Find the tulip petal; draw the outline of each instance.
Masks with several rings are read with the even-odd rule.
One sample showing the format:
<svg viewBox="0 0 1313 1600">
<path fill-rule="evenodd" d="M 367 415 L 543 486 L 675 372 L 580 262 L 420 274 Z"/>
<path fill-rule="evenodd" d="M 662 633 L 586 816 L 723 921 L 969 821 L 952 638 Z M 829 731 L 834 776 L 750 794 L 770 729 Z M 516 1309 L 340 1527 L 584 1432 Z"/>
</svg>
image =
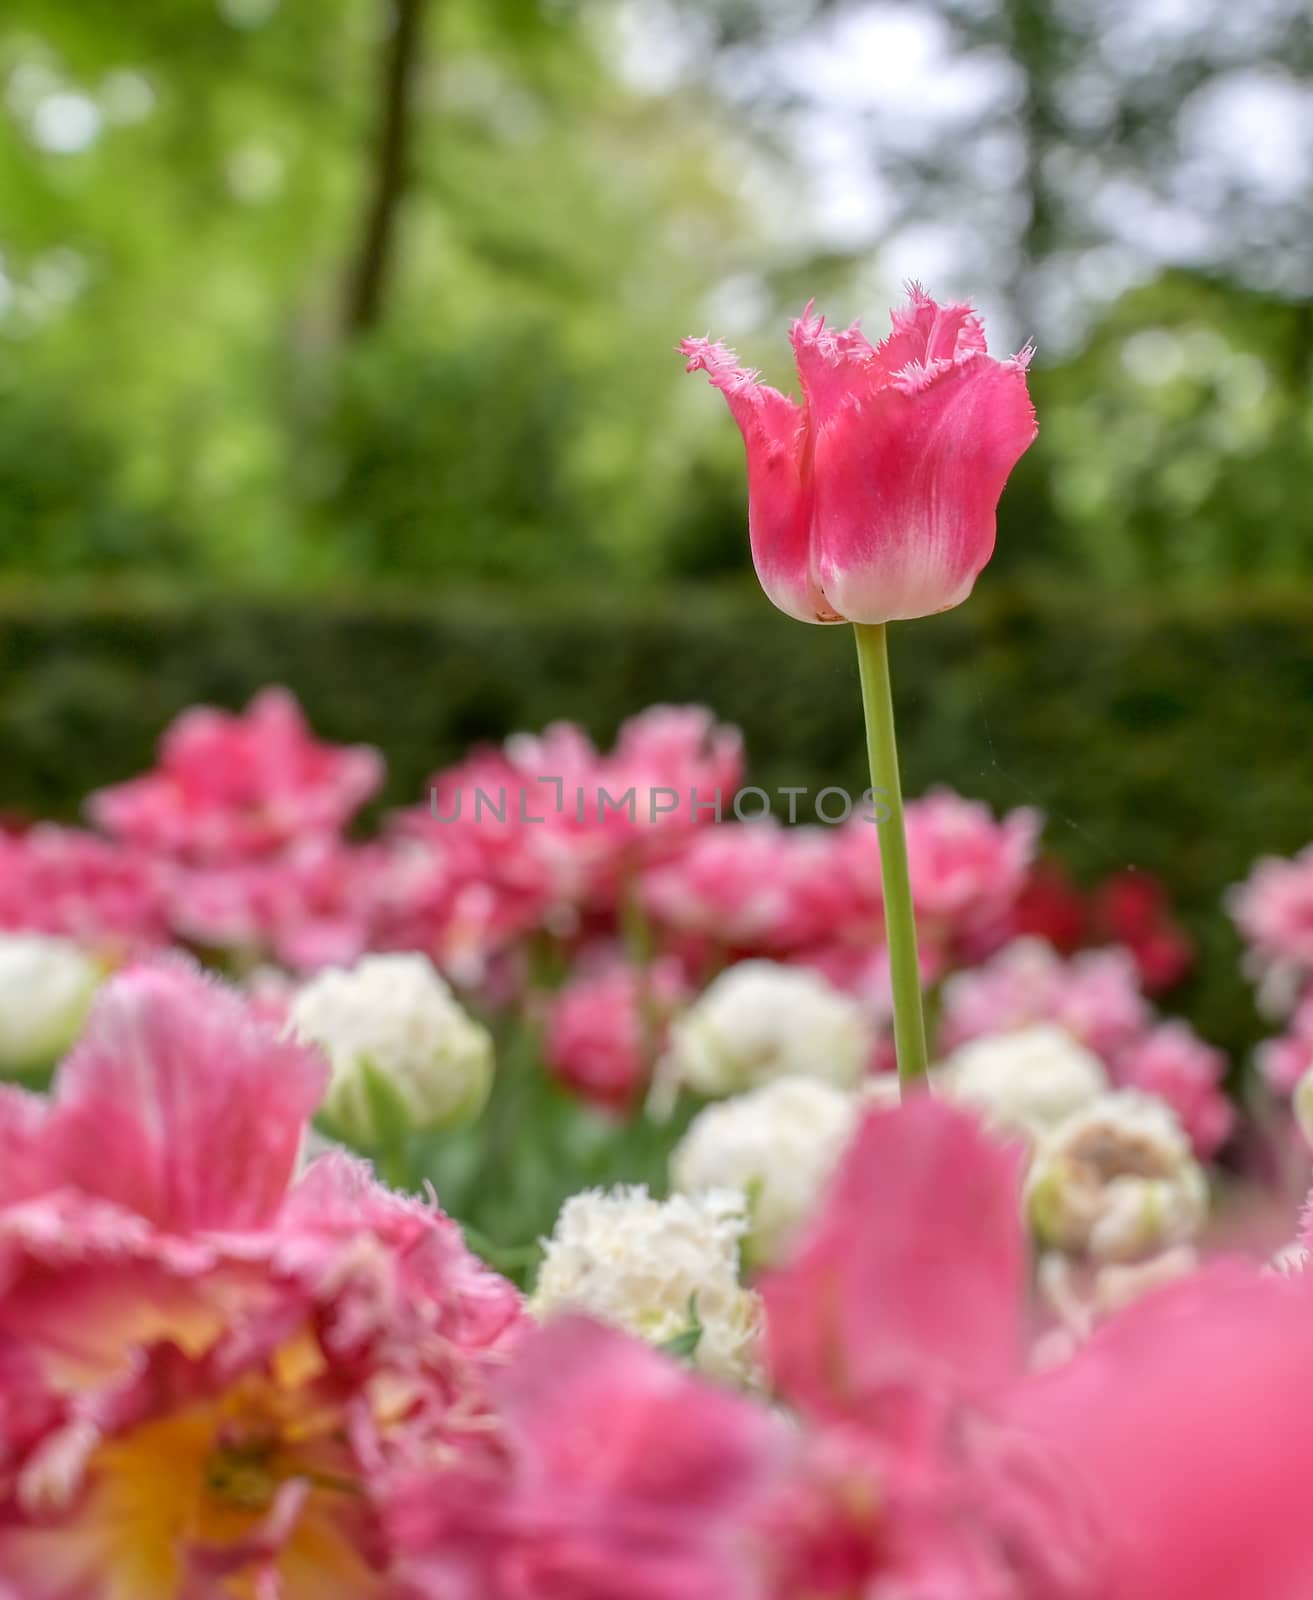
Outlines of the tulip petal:
<svg viewBox="0 0 1313 1600">
<path fill-rule="evenodd" d="M 783 612 L 805 622 L 830 622 L 842 620 L 827 603 L 810 577 L 810 534 L 813 506 L 806 413 L 794 401 L 759 381 L 756 373 L 740 366 L 734 353 L 722 344 L 703 339 L 685 339 L 680 346 L 689 371 L 704 370 L 714 386 L 722 391 L 744 437 L 748 467 L 750 541 L 755 569 L 767 597 Z"/>
<path fill-rule="evenodd" d="M 1067 1363 L 1021 1381 L 1005 1406 L 1008 1420 L 1053 1454 L 1054 1470 L 1083 1485 L 1106 1532 L 1112 1593 L 1120 1600 L 1156 1600 L 1169 1595 L 1201 1600 L 1234 1600 L 1240 1596 L 1293 1600 L 1313 1593 L 1313 1555 L 1306 1524 L 1306 1487 L 1313 1470 L 1313 1390 L 1308 1381 L 1308 1355 L 1313 1327 L 1313 1299 L 1303 1282 L 1260 1277 L 1244 1263 L 1221 1261 L 1190 1280 L 1156 1291 L 1105 1324 Z"/>
<path fill-rule="evenodd" d="M 106 985 L 96 1000 L 82 1040 L 59 1071 L 54 1090 L 55 1107 L 46 1134 L 50 1178 L 127 1208 L 167 1231 L 258 1228 L 275 1217 L 293 1171 L 303 1130 L 321 1095 L 326 1070 L 317 1053 L 284 1040 L 251 1019 L 239 998 L 179 961 L 133 969 Z"/>
<path fill-rule="evenodd" d="M 995 1142 L 965 1113 L 921 1093 L 895 1110 L 870 1113 L 851 1144 L 822 1213 L 792 1263 L 765 1278 L 761 1287 L 767 1310 L 767 1358 L 780 1393 L 817 1415 L 887 1424 L 896 1412 L 972 1396 L 1009 1379 L 1019 1361 L 1025 1256 L 1020 1207 L 1020 1151 Z"/>
<path fill-rule="evenodd" d="M 891 312 L 892 334 L 880 344 L 877 353 L 881 370 L 891 379 L 912 364 L 928 368 L 941 361 L 949 361 L 973 353 L 986 354 L 986 339 L 980 319 L 969 303 L 961 302 L 939 305 L 916 282 L 908 284 L 908 304 Z"/>
<path fill-rule="evenodd" d="M 1002 363 L 971 353 L 950 363 L 911 364 L 887 387 L 866 402 L 849 404 L 816 438 L 814 572 L 826 600 L 838 613 L 856 622 L 875 623 L 927 615 L 962 603 L 994 549 L 997 503 L 1010 471 L 1036 435 L 1034 411 L 1027 394 L 1024 357 Z"/>
<path fill-rule="evenodd" d="M 48 1115 L 48 1103 L 41 1097 L 10 1086 L 0 1086 L 0 1204 L 6 1205 L 39 1194 L 44 1187 L 43 1134 Z"/>
<path fill-rule="evenodd" d="M 855 323 L 845 331 L 828 330 L 824 317 L 816 314 L 810 302 L 801 316 L 791 325 L 790 336 L 808 409 L 808 427 L 813 431 L 824 426 L 853 395 L 872 391 L 883 384 L 885 376 L 874 349 Z"/>
</svg>

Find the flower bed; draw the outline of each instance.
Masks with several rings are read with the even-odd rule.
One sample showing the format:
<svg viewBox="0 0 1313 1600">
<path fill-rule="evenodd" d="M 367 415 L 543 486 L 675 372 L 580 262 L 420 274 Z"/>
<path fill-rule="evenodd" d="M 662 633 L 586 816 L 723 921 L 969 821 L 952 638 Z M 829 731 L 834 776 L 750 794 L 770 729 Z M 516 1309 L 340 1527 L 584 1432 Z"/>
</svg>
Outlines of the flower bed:
<svg viewBox="0 0 1313 1600">
<path fill-rule="evenodd" d="M 0 1070 L 0 1227 L 0 1600 L 1069 1600 L 1291 1600 L 1313 1590 L 1313 1551 L 1295 1502 L 1313 1446 L 1313 1285 L 1300 1211 L 1313 1129 L 1313 874 L 1308 856 L 1265 859 L 1225 896 L 1274 1036 L 1237 1101 L 1237 1064 L 1174 1009 L 1197 952 L 1162 883 L 1134 867 L 1082 892 L 1042 847 L 1044 817 L 935 787 L 903 804 L 894 736 L 885 622 L 961 602 L 990 550 L 993 500 L 1032 432 L 1022 359 L 993 363 L 974 315 L 915 292 L 878 348 L 807 313 L 794 330 L 807 398 L 799 409 L 703 340 L 686 351 L 726 393 L 748 440 L 755 560 L 769 594 L 800 620 L 855 622 L 871 784 L 768 782 L 809 824 L 781 826 L 765 779 L 750 783 L 742 732 L 699 705 L 649 706 L 601 746 L 569 721 L 476 746 L 431 775 L 419 800 L 360 822 L 386 780 L 379 751 L 320 741 L 287 690 L 263 689 L 240 715 L 196 705 L 166 728 L 153 767 L 86 796 L 86 827 L 22 820 L 0 833 Z"/>
</svg>

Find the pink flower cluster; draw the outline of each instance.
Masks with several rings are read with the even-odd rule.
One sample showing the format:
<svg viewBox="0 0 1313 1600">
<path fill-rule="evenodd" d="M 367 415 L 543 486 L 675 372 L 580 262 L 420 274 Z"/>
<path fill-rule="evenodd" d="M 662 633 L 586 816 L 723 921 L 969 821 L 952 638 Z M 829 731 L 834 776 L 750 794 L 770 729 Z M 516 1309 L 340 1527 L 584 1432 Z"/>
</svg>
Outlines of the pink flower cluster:
<svg viewBox="0 0 1313 1600">
<path fill-rule="evenodd" d="M 1313 1064 L 1313 848 L 1310 844 L 1291 859 L 1265 857 L 1256 862 L 1247 880 L 1230 891 L 1227 902 L 1234 922 L 1247 947 L 1247 971 L 1258 982 L 1260 1006 L 1267 1012 L 1288 1019 L 1285 1033 L 1262 1044 L 1257 1055 L 1259 1069 L 1276 1094 L 1287 1097 Z"/>
<path fill-rule="evenodd" d="M 881 1007 L 887 1002 L 876 828 L 859 817 L 836 827 L 784 827 L 770 820 L 739 823 L 727 814 L 744 772 L 741 736 L 698 707 L 654 707 L 626 721 L 609 751 L 599 749 L 575 724 L 555 723 L 539 736 L 517 735 L 433 776 L 427 801 L 390 815 L 377 837 L 358 843 L 343 831 L 382 782 L 382 763 L 372 749 L 332 747 L 315 739 L 290 694 L 271 688 L 238 714 L 196 707 L 166 731 L 154 770 L 91 796 L 88 809 L 100 832 L 44 825 L 0 838 L 0 926 L 71 936 L 110 963 L 178 943 L 242 972 L 269 961 L 298 973 L 352 961 L 368 950 L 422 950 L 456 981 L 502 1001 L 521 997 L 534 951 L 545 943 L 579 973 L 580 990 L 563 995 L 549 1060 L 565 1081 L 609 1106 L 632 1103 L 649 1059 L 632 1041 L 657 1035 L 634 1017 L 638 975 L 620 976 L 637 933 L 669 969 L 661 984 L 669 998 L 698 986 L 726 962 L 761 956 L 808 963 Z M 913 883 L 929 982 L 999 946 L 1031 866 L 1040 824 L 1029 810 L 995 820 L 986 807 L 941 789 L 907 807 Z"/>
<path fill-rule="evenodd" d="M 238 715 L 197 707 L 166 731 L 155 770 L 92 796 L 88 808 L 103 833 L 46 825 L 0 836 L 0 926 L 71 936 L 113 964 L 175 943 L 244 971 L 266 961 L 302 974 L 376 950 L 421 950 L 458 984 L 479 989 L 490 1003 L 541 1008 L 547 1067 L 576 1092 L 615 1112 L 637 1104 L 672 1010 L 729 962 L 760 957 L 811 966 L 887 1023 L 889 990 L 876 826 L 864 815 L 827 827 L 733 821 L 724 813 L 744 774 L 741 736 L 699 707 L 654 707 L 626 721 L 609 751 L 566 722 L 480 750 L 432 777 L 428 801 L 390 815 L 378 836 L 358 843 L 343 832 L 384 775 L 376 752 L 318 742 L 289 694 L 268 689 Z M 1230 1126 L 1218 1056 L 1178 1027 L 1148 1047 L 1150 1016 L 1127 959 L 1147 987 L 1179 973 L 1183 942 L 1152 879 L 1110 880 L 1089 907 L 1036 856 L 1042 819 L 1028 808 L 997 818 L 984 805 L 939 788 L 906 806 L 910 868 L 925 984 L 950 980 L 941 1046 L 1040 1019 L 1058 1021 L 1110 1061 L 1121 1079 L 1161 1091 L 1187 1122 L 1201 1151 L 1212 1151 Z M 1088 937 L 1118 937 L 1123 954 L 1081 953 L 1070 968 L 1016 938 L 1030 929 L 1064 950 Z M 544 950 L 567 979 L 555 998 L 534 999 L 535 971 Z M 265 984 L 272 1015 L 282 1002 Z"/>
<path fill-rule="evenodd" d="M 1083 951 L 1065 960 L 1039 939 L 1018 939 L 984 964 L 951 977 L 944 988 L 939 1040 L 945 1051 L 982 1036 L 1011 1032 L 1041 1022 L 1057 1024 L 1104 1061 L 1115 1084 L 1150 1092 L 1171 1106 L 1201 1157 L 1211 1157 L 1227 1141 L 1234 1127 L 1234 1109 L 1223 1088 L 1228 1063 L 1222 1053 L 1206 1043 L 1183 1020 L 1159 1021 L 1143 994 L 1135 957 L 1120 946 Z"/>
<path fill-rule="evenodd" d="M 298 969 L 354 957 L 362 951 L 378 861 L 376 851 L 347 844 L 340 831 L 382 782 L 382 759 L 368 747 L 336 748 L 315 740 L 291 694 L 271 688 L 258 695 L 240 716 L 200 706 L 185 713 L 164 733 L 155 770 L 91 796 L 86 809 L 102 833 L 46 825 L 0 839 L 0 926 L 67 935 L 115 961 L 175 942 L 279 960 Z"/>
</svg>

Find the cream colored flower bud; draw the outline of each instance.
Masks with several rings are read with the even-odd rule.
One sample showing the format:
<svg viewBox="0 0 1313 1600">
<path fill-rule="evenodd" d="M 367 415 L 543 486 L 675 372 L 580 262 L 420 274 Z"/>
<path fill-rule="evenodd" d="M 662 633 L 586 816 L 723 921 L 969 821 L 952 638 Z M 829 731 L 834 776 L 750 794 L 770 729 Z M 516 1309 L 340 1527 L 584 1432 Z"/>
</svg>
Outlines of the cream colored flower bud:
<svg viewBox="0 0 1313 1600">
<path fill-rule="evenodd" d="M 103 969 L 75 943 L 61 938 L 22 933 L 0 933 L 0 1072 L 20 1072 L 51 1067 L 72 1046 L 81 1031 L 93 995 L 104 975 Z"/>
<path fill-rule="evenodd" d="M 669 1091 L 682 1085 L 705 1097 L 727 1097 L 784 1076 L 804 1076 L 846 1088 L 855 1085 L 865 1070 L 873 1043 L 871 1027 L 858 1004 L 810 971 L 765 961 L 748 961 L 730 967 L 671 1025 L 669 1046 L 658 1067 L 658 1084 Z"/>
<path fill-rule="evenodd" d="M 1009 1033 L 981 1037 L 958 1048 L 935 1073 L 935 1085 L 945 1096 L 980 1112 L 986 1122 L 998 1130 L 1037 1139 L 1067 1116 L 1092 1104 L 1109 1087 L 1103 1063 L 1060 1027 L 1044 1023 Z"/>
<path fill-rule="evenodd" d="M 1175 1245 L 1140 1262 L 1103 1264 L 1097 1268 L 1094 1291 L 1095 1314 L 1101 1319 L 1120 1311 L 1153 1290 L 1190 1275 L 1199 1268 L 1199 1254 L 1192 1245 Z"/>
<path fill-rule="evenodd" d="M 421 1131 L 456 1125 L 478 1114 L 486 1101 L 494 1072 L 491 1035 L 464 1012 L 439 974 L 422 954 L 368 956 L 350 970 L 330 969 L 318 975 L 299 992 L 291 1005 L 289 1027 L 299 1039 L 322 1047 L 333 1069 L 323 1111 L 334 1133 L 362 1150 L 376 1150 L 401 1131 Z"/>
<path fill-rule="evenodd" d="M 529 1309 L 539 1318 L 564 1310 L 582 1311 L 660 1346 L 682 1338 L 694 1320 L 701 1330 L 690 1359 L 710 1376 L 741 1384 L 756 1381 L 760 1309 L 757 1297 L 739 1283 L 739 1244 L 747 1226 L 743 1195 L 721 1189 L 692 1198 L 678 1194 L 663 1202 L 653 1199 L 643 1186 L 581 1192 L 565 1202 L 545 1250 Z"/>
<path fill-rule="evenodd" d="M 1062 1120 L 1041 1139 L 1034 1152 L 1026 1187 L 1027 1212 L 1042 1243 L 1070 1254 L 1084 1254 L 1101 1261 L 1133 1261 L 1194 1239 L 1207 1219 L 1208 1193 L 1204 1171 L 1194 1159 L 1189 1141 L 1168 1106 L 1150 1096 L 1130 1090 L 1109 1094 Z"/>
<path fill-rule="evenodd" d="M 743 1249 L 754 1266 L 773 1263 L 814 1209 L 857 1122 L 858 1104 L 854 1095 L 812 1078 L 786 1077 L 702 1110 L 670 1156 L 670 1177 L 674 1189 L 694 1195 L 728 1185 L 747 1196 L 750 1225 Z"/>
</svg>

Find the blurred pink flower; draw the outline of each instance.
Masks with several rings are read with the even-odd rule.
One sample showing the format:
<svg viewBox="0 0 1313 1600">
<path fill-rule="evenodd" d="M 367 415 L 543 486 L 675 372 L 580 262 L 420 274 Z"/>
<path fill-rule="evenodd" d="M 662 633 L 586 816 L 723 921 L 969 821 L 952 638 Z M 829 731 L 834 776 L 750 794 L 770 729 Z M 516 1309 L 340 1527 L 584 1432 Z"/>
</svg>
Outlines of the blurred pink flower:
<svg viewBox="0 0 1313 1600">
<path fill-rule="evenodd" d="M 801 406 L 758 380 L 725 346 L 701 338 L 682 341 L 690 372 L 701 368 L 724 394 L 744 437 L 747 452 L 751 546 L 758 577 L 771 602 L 800 621 L 876 623 L 931 614 L 962 603 L 994 549 L 996 505 L 1012 468 L 1037 434 L 1025 383 L 1029 351 L 1002 363 L 989 357 L 981 321 L 967 304 L 939 305 L 913 284 L 908 305 L 892 312 L 893 334 L 876 347 L 856 327 L 834 333 L 809 307 L 790 330 L 804 396 Z"/>
<path fill-rule="evenodd" d="M 1005 923 L 1008 938 L 1042 938 L 1064 956 L 1074 953 L 1086 940 L 1088 917 L 1085 899 L 1062 864 L 1050 858 L 1042 858 L 1033 864 L 1019 894 L 1008 912 Z"/>
<path fill-rule="evenodd" d="M 114 836 L 160 854 L 198 865 L 235 863 L 276 851 L 294 841 L 338 833 L 382 782 L 383 768 L 379 754 L 367 746 L 335 747 L 315 740 L 292 694 L 274 687 L 257 694 L 241 715 L 199 705 L 185 712 L 164 732 L 157 767 L 144 775 L 91 795 L 87 807 L 96 823 Z"/>
<path fill-rule="evenodd" d="M 599 753 L 581 729 L 569 723 L 553 724 L 540 735 L 516 734 L 500 748 L 480 750 L 431 779 L 432 807 L 413 808 L 397 819 L 401 831 L 430 840 L 465 863 L 469 876 L 512 901 L 518 916 L 530 907 L 537 922 L 556 934 L 573 935 L 581 917 L 598 911 L 609 916 L 644 865 L 676 852 L 689 836 L 714 819 L 717 804 L 728 813 L 742 770 L 741 737 L 702 708 L 655 706 L 623 723 L 611 753 Z"/>
<path fill-rule="evenodd" d="M 1054 1022 L 1112 1065 L 1120 1051 L 1144 1032 L 1153 1015 L 1139 988 L 1138 972 L 1130 952 L 1113 948 L 1082 952 L 1065 962 L 1049 945 L 1035 938 L 1014 941 L 980 967 L 953 975 L 945 984 L 939 1040 L 944 1053 L 973 1038 L 1018 1030 L 1038 1022 Z"/>
<path fill-rule="evenodd" d="M 1094 928 L 1109 942 L 1132 950 L 1146 994 L 1157 994 L 1181 981 L 1195 960 L 1192 942 L 1172 918 L 1165 888 L 1158 879 L 1142 871 L 1129 869 L 1106 878 L 1095 893 L 1093 910 Z"/>
<path fill-rule="evenodd" d="M 121 1206 L 168 1232 L 260 1227 L 276 1217 L 293 1170 L 304 1125 L 318 1106 L 327 1072 L 319 1053 L 285 1040 L 251 1021 L 239 996 L 179 961 L 135 967 L 101 988 L 80 1040 L 57 1074 L 53 1110 L 41 1138 L 50 1188 L 68 1187 Z"/>
<path fill-rule="evenodd" d="M 274 959 L 295 970 L 309 972 L 327 965 L 350 965 L 371 946 L 387 861 L 385 848 L 377 843 L 352 845 L 331 836 L 307 837 L 276 855 L 262 859 L 220 866 L 175 868 L 170 881 L 169 915 L 176 936 L 192 944 Z"/>
<path fill-rule="evenodd" d="M 710 951 L 733 955 L 782 954 L 832 938 L 837 923 L 850 921 L 850 890 L 838 862 L 833 834 L 821 828 L 785 828 L 775 821 L 766 819 L 742 824 L 728 824 L 696 834 L 675 858 L 652 867 L 641 880 L 641 901 L 650 918 L 665 931 L 702 940 Z"/>
<path fill-rule="evenodd" d="M 1119 1085 L 1140 1089 L 1161 1099 L 1173 1110 L 1201 1159 L 1212 1158 L 1234 1129 L 1235 1111 L 1222 1086 L 1227 1070 L 1227 1057 L 1198 1037 L 1186 1022 L 1174 1020 L 1159 1024 L 1120 1051 L 1113 1066 Z"/>
<path fill-rule="evenodd" d="M 1308 989 L 1296 1006 L 1286 1033 L 1261 1044 L 1256 1053 L 1258 1067 L 1268 1085 L 1278 1096 L 1289 1097 L 1302 1077 L 1313 1067 L 1313 989 Z"/>
<path fill-rule="evenodd" d="M 644 973 L 620 959 L 574 976 L 549 1000 L 544 1045 L 544 1063 L 559 1080 L 598 1105 L 615 1112 L 630 1109 L 646 1088 L 653 1061 L 664 1046 L 669 1018 L 688 990 L 681 967 L 671 959 L 660 959 Z"/>
<path fill-rule="evenodd" d="M 377 873 L 369 880 L 370 916 L 370 948 L 377 950 L 417 950 L 427 955 L 444 974 L 463 987 L 483 986 L 495 964 L 538 927 L 545 908 L 538 893 L 485 881 L 486 859 L 477 842 L 461 831 L 425 827 L 414 812 L 399 814 L 382 842 L 383 852 Z"/>
<path fill-rule="evenodd" d="M 991 1141 L 968 1115 L 922 1093 L 893 1111 L 868 1113 L 839 1170 L 825 1206 L 790 1263 L 761 1281 L 767 1320 L 767 1358 L 776 1389 L 816 1427 L 798 1473 L 765 1523 L 777 1568 L 777 1600 L 803 1594 L 836 1599 L 861 1594 L 972 1600 L 985 1595 L 1023 1600 L 1102 1596 L 1098 1543 L 1079 1497 L 1068 1496 L 1047 1471 L 1047 1452 L 995 1415 L 998 1402 L 1021 1377 L 1026 1349 L 1026 1247 L 1020 1218 L 1022 1151 Z"/>
<path fill-rule="evenodd" d="M 941 927 L 958 947 L 996 923 L 1020 893 L 1033 859 L 1043 820 L 1038 811 L 1021 807 L 996 820 L 985 804 L 967 799 L 947 789 L 938 787 L 905 808 L 914 904 L 932 939 Z"/>
<path fill-rule="evenodd" d="M 168 942 L 166 909 L 169 875 L 167 868 L 144 851 L 111 843 L 83 830 L 42 823 L 19 835 L 0 834 L 0 927 L 68 937 L 115 963 L 130 955 L 159 948 Z"/>
<path fill-rule="evenodd" d="M 1260 968 L 1292 967 L 1305 974 L 1313 972 L 1313 845 L 1308 845 L 1292 859 L 1265 857 L 1255 862 L 1246 881 L 1229 889 L 1225 902 L 1240 933 L 1249 944 Z"/>
<path fill-rule="evenodd" d="M 441 1474 L 417 1479 L 394 1501 L 390 1526 L 399 1544 L 414 1553 L 403 1569 L 408 1592 L 425 1600 L 695 1600 L 754 1600 L 762 1594 L 749 1557 L 750 1514 L 775 1476 L 786 1432 L 763 1408 L 687 1374 L 673 1361 L 628 1336 L 576 1317 L 564 1317 L 529 1336 L 497 1389 L 507 1454 L 499 1469 Z"/>
<path fill-rule="evenodd" d="M 1052 1472 L 1084 1494 L 1101 1528 L 1113 1600 L 1156 1600 L 1179 1595 L 1195 1600 L 1234 1600 L 1241 1595 L 1293 1600 L 1313 1592 L 1313 1547 L 1304 1517 L 1304 1487 L 1313 1471 L 1313 1389 L 1307 1356 L 1313 1331 L 1313 1300 L 1308 1283 L 1260 1277 L 1257 1270 L 1232 1263 L 1155 1292 L 1104 1323 L 1071 1361 L 1017 1384 L 1003 1409 L 1009 1421 L 1050 1452 Z"/>
<path fill-rule="evenodd" d="M 1006 916 L 1024 888 L 1043 821 L 1037 812 L 1023 807 L 996 819 L 986 805 L 938 787 L 906 804 L 905 817 L 912 893 L 923 962 L 938 976 L 958 965 L 980 959 L 1006 937 Z M 834 832 L 832 873 L 845 887 L 846 900 L 829 919 L 831 935 L 863 945 L 883 942 L 882 886 L 875 824 L 859 815 Z"/>
<path fill-rule="evenodd" d="M 26 1600 L 112 1600 L 242 1592 L 300 1600 L 381 1594 L 389 1564 L 381 1508 L 391 1473 L 490 1448 L 483 1376 L 519 1336 L 519 1295 L 469 1255 L 455 1225 L 430 1208 L 380 1189 L 363 1163 L 325 1156 L 289 1195 L 286 1190 L 325 1069 L 316 1056 L 252 1021 L 236 997 L 177 962 L 129 971 L 102 990 L 83 1041 L 57 1074 L 51 1105 L 11 1093 L 0 1097 L 0 1442 L 0 1569 Z"/>
<path fill-rule="evenodd" d="M 760 1286 L 767 1314 L 767 1359 L 777 1390 L 812 1415 L 920 1436 L 951 1405 L 991 1390 L 1016 1372 L 1024 1352 L 1023 1299 L 1026 1263 L 1021 1221 L 1022 1150 L 988 1140 L 972 1118 L 923 1094 L 914 1095 L 895 1111 L 868 1113 L 846 1153 L 825 1205 L 789 1263 L 765 1277 Z M 905 1219 L 901 1224 L 871 1225 L 874 1218 Z"/>
</svg>

